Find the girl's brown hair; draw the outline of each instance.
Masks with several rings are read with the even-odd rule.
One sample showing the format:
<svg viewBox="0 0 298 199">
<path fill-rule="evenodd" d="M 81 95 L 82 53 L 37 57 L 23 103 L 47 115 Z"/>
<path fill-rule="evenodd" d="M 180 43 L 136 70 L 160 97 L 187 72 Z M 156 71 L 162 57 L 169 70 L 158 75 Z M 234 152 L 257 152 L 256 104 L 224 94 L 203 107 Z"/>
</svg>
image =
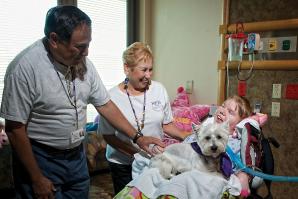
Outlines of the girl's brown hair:
<svg viewBox="0 0 298 199">
<path fill-rule="evenodd" d="M 247 117 L 251 116 L 252 112 L 251 105 L 250 107 L 250 103 L 245 97 L 241 97 L 237 95 L 234 95 L 230 97 L 226 100 L 233 100 L 237 103 L 238 107 L 238 113 L 239 115 L 242 119 Z"/>
</svg>

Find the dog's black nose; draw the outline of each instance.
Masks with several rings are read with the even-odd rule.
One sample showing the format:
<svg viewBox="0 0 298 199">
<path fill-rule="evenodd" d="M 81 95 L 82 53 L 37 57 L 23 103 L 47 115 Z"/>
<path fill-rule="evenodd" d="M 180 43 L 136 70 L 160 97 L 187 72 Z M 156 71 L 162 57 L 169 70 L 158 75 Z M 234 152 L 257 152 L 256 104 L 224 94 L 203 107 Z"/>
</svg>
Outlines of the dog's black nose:
<svg viewBox="0 0 298 199">
<path fill-rule="evenodd" d="M 216 146 L 211 146 L 211 149 L 214 153 L 216 151 L 218 147 Z"/>
</svg>

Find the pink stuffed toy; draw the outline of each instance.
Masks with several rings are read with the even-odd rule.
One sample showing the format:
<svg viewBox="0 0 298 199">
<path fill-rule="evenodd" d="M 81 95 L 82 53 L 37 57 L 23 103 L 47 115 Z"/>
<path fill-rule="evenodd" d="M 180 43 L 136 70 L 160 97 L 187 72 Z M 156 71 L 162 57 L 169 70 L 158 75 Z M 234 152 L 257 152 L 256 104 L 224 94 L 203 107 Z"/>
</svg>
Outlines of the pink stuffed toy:
<svg viewBox="0 0 298 199">
<path fill-rule="evenodd" d="M 177 92 L 177 96 L 174 100 L 171 105 L 173 107 L 186 107 L 184 106 L 188 107 L 190 106 L 190 102 L 189 97 L 186 92 L 184 88 L 185 87 L 180 86 L 179 88 L 178 86 Z"/>
<path fill-rule="evenodd" d="M 189 97 L 186 92 L 184 88 L 185 87 L 180 86 L 177 90 L 177 95 L 172 104 L 171 103 L 174 118 L 174 122 L 176 126 L 180 129 L 184 131 L 191 131 L 191 123 L 193 122 L 197 124 L 199 121 L 197 116 L 192 113 L 189 107 L 190 107 L 190 102 Z"/>
<path fill-rule="evenodd" d="M 177 90 L 177 96 L 174 100 L 171 105 L 174 119 L 174 124 L 181 130 L 187 134 L 192 131 L 192 123 L 197 124 L 197 125 L 201 123 L 202 119 L 206 117 L 208 115 L 210 107 L 209 105 L 196 105 L 190 106 L 190 102 L 189 97 L 186 92 L 184 88 L 181 85 Z M 179 141 L 172 138 L 166 135 L 165 135 L 163 139 L 164 143 L 167 145 L 179 142 Z"/>
<path fill-rule="evenodd" d="M 200 124 L 203 118 L 207 116 L 211 107 L 208 105 L 195 105 L 191 106 L 190 103 L 189 97 L 186 92 L 184 88 L 185 87 L 180 86 L 177 90 L 177 96 L 171 105 L 172 105 L 172 109 L 174 118 L 174 122 L 177 127 L 182 130 L 188 132 L 192 131 L 192 128 L 191 123 Z"/>
</svg>

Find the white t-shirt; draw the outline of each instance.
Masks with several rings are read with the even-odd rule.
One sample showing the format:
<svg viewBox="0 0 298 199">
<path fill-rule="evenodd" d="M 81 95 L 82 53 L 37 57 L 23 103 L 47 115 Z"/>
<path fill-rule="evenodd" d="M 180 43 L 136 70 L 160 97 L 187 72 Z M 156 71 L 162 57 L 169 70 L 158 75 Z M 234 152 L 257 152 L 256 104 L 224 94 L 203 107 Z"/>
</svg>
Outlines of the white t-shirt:
<svg viewBox="0 0 298 199">
<path fill-rule="evenodd" d="M 67 87 L 65 76 L 67 68 L 49 58 L 49 56 L 43 44 L 42 40 L 38 40 L 19 54 L 9 65 L 5 77 L 5 85 L 3 93 L 0 116 L 8 120 L 20 122 L 27 125 L 27 129 L 28 137 L 38 142 L 60 149 L 72 148 L 80 144 L 80 142 L 71 143 L 71 132 L 84 127 L 86 123 L 86 114 L 87 104 L 91 103 L 95 106 L 99 106 L 103 105 L 109 101 L 110 97 L 99 76 L 94 66 L 87 57 L 86 62 L 87 71 L 83 81 L 77 78 L 71 83 L 71 88 L 75 87 L 75 91 L 72 96 L 69 96 L 66 89 Z M 74 93 L 76 97 L 76 108 L 72 105 L 71 100 L 74 104 Z"/>
<path fill-rule="evenodd" d="M 144 128 L 143 127 L 142 133 L 147 136 L 152 136 L 158 138 L 163 138 L 163 133 L 162 124 L 167 124 L 173 121 L 173 118 L 168 95 L 165 88 L 160 82 L 152 81 L 150 86 L 146 93 L 146 104 Z M 133 112 L 126 92 L 121 91 L 118 86 L 112 88 L 109 92 L 112 100 L 118 107 L 131 124 L 137 129 L 137 126 Z M 132 164 L 132 158 L 120 152 L 107 144 L 106 157 L 108 161 L 120 164 Z M 124 142 L 131 143 L 131 140 L 124 134 L 118 131 L 112 126 L 101 116 L 99 126 L 99 132 L 105 135 L 115 135 Z M 137 118 L 141 121 L 143 112 L 144 94 L 137 96 L 130 96 L 132 103 L 133 107 L 135 110 Z"/>
</svg>

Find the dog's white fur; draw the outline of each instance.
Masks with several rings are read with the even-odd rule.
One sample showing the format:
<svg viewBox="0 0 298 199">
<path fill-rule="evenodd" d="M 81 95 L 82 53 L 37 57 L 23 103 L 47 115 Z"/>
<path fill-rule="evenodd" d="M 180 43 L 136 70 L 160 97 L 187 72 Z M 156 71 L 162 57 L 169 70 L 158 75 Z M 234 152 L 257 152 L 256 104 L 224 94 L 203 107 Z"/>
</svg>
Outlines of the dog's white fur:
<svg viewBox="0 0 298 199">
<path fill-rule="evenodd" d="M 219 155 L 224 152 L 228 141 L 229 129 L 227 121 L 226 123 L 219 124 L 213 123 L 205 126 L 203 125 L 199 128 L 194 129 L 194 133 L 196 134 L 198 146 L 199 146 L 201 150 L 203 155 L 199 155 L 192 147 L 190 143 L 178 143 L 170 145 L 166 147 L 164 152 L 153 157 L 150 162 L 150 167 L 159 169 L 160 173 L 164 178 L 169 179 L 176 175 L 193 169 L 197 169 L 204 172 L 214 172 L 216 175 L 219 174 L 220 164 Z"/>
</svg>

